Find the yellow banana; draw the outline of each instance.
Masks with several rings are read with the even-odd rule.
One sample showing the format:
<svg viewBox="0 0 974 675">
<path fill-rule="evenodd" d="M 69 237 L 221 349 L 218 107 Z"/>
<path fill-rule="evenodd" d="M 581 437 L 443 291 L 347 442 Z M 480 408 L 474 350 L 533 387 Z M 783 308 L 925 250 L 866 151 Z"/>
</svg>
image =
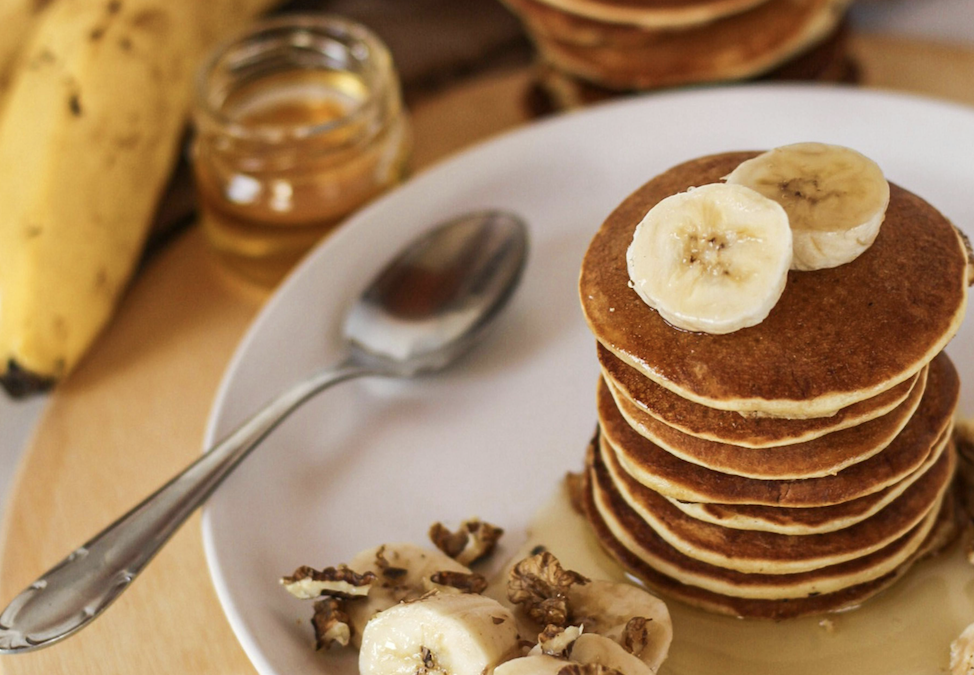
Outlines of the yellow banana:
<svg viewBox="0 0 974 675">
<path fill-rule="evenodd" d="M 272 0 L 218 0 L 210 2 L 145 0 L 66 0 L 53 3 L 40 15 L 5 97 L 0 124 L 0 349 L 0 382 L 15 395 L 55 383 L 73 368 L 108 321 L 140 255 L 156 207 L 176 158 L 190 102 L 193 73 L 211 45 L 272 4 Z"/>
</svg>

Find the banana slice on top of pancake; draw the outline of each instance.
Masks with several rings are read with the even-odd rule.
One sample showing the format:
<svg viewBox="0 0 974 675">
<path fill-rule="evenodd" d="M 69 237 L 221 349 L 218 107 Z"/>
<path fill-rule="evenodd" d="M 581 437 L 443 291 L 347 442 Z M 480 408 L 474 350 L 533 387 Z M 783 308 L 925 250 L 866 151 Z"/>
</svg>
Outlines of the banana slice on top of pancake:
<svg viewBox="0 0 974 675">
<path fill-rule="evenodd" d="M 716 334 L 728 333 L 760 323 L 771 311 L 784 289 L 792 257 L 792 232 L 787 214 L 780 204 L 745 186 L 715 183 L 704 185 L 663 199 L 651 209 L 637 226 L 627 253 L 627 262 L 631 285 L 641 298 L 671 324 L 679 328 Z"/>
<path fill-rule="evenodd" d="M 742 163 L 726 177 L 726 183 L 746 186 L 781 204 L 788 215 L 794 239 L 792 269 L 805 271 L 836 267 L 854 260 L 872 244 L 879 232 L 890 198 L 890 189 L 881 169 L 873 160 L 850 148 L 822 143 L 808 142 L 778 147 Z"/>
</svg>

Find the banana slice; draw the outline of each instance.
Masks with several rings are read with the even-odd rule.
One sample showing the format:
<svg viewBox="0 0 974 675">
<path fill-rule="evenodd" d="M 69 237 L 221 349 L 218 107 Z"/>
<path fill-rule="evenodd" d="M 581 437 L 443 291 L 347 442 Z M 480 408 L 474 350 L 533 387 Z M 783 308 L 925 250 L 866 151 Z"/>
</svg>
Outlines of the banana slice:
<svg viewBox="0 0 974 675">
<path fill-rule="evenodd" d="M 380 613 L 369 621 L 362 637 L 359 665 L 361 675 L 414 675 L 419 672 L 434 675 L 489 675 L 495 667 L 519 653 L 520 646 L 515 620 L 512 613 L 495 600 L 474 594 L 443 594 L 435 593 L 418 600 L 399 604 Z"/>
<path fill-rule="evenodd" d="M 583 633 L 574 640 L 565 659 L 532 651 L 529 655 L 510 660 L 495 669 L 494 675 L 566 675 L 578 673 L 618 673 L 624 675 L 655 675 L 656 669 L 649 666 L 610 638 L 593 633 Z M 572 664 L 601 666 L 601 669 L 564 669 Z"/>
<path fill-rule="evenodd" d="M 573 621 L 582 625 L 584 632 L 579 640 L 596 634 L 609 640 L 621 648 L 625 647 L 626 653 L 639 659 L 655 672 L 667 657 L 673 634 L 672 622 L 666 605 L 663 601 L 634 585 L 600 580 L 593 580 L 584 585 L 573 585 L 568 592 L 568 599 L 573 611 Z M 575 655 L 579 644 L 577 639 L 572 651 L 572 659 L 587 663 Z M 609 664 L 603 664 L 620 669 L 628 675 L 636 675 L 635 671 L 625 670 Z"/>
<path fill-rule="evenodd" d="M 890 198 L 889 185 L 880 168 L 874 161 L 849 148 L 821 143 L 800 143 L 776 148 L 744 162 L 725 178 L 727 183 L 747 186 L 780 203 L 788 214 L 794 239 L 792 269 L 811 270 L 835 267 L 852 261 L 872 244 L 879 232 Z"/>
<path fill-rule="evenodd" d="M 347 603 L 347 612 L 352 630 L 352 643 L 357 646 L 361 643 L 364 631 L 370 619 L 379 613 L 404 601 L 414 600 L 426 594 L 435 585 L 430 582 L 434 574 L 441 572 L 470 574 L 470 569 L 441 552 L 408 543 L 383 545 L 363 551 L 355 556 L 348 564 L 349 568 L 361 574 L 372 572 L 378 578 L 370 587 L 366 598 Z"/>
<path fill-rule="evenodd" d="M 674 326 L 688 330 L 719 334 L 729 333 L 761 322 L 771 311 L 784 289 L 792 259 L 792 233 L 785 210 L 777 203 L 742 185 L 709 184 L 665 198 L 650 210 L 638 225 L 627 253 L 628 270 L 632 286 L 643 300 Z"/>
<path fill-rule="evenodd" d="M 592 580 L 564 568 L 552 553 L 544 551 L 519 562 L 509 570 L 508 599 L 516 605 L 515 614 L 523 619 L 522 630 L 524 634 L 550 630 L 552 622 L 565 627 L 565 633 L 574 638 L 573 627 L 580 626 L 582 635 L 573 641 L 568 653 L 569 660 L 580 661 L 574 654 L 578 640 L 591 634 L 605 638 L 644 664 L 650 670 L 655 671 L 666 660 L 673 632 L 671 618 L 664 602 L 642 589 L 631 584 L 600 580 Z M 627 675 L 636 675 L 625 670 Z"/>
<path fill-rule="evenodd" d="M 570 660 L 585 665 L 596 664 L 606 669 L 613 670 L 626 675 L 655 675 L 656 669 L 649 666 L 641 659 L 625 650 L 620 644 L 605 636 L 594 633 L 584 633 L 574 642 L 569 656 Z"/>
<path fill-rule="evenodd" d="M 494 675 L 560 675 L 561 671 L 570 663 L 564 659 L 542 654 L 531 654 L 527 656 L 515 658 L 505 662 L 495 668 Z"/>
</svg>

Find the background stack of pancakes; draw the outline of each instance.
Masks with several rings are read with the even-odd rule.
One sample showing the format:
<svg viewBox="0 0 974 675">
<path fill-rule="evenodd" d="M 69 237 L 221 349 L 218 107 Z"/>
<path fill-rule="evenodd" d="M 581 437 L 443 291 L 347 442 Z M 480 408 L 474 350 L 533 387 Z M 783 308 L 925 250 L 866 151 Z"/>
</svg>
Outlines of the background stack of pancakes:
<svg viewBox="0 0 974 675">
<path fill-rule="evenodd" d="M 581 270 L 580 295 L 585 316 L 597 340 L 602 373 L 597 395 L 599 430 L 588 450 L 584 510 L 603 546 L 633 573 L 661 592 L 712 610 L 747 617 L 783 618 L 850 607 L 891 584 L 920 556 L 946 542 L 954 529 L 954 500 L 948 490 L 957 459 L 950 432 L 960 384 L 954 367 L 942 349 L 961 325 L 974 267 L 960 234 L 938 211 L 916 196 L 892 184 L 887 216 L 873 245 L 851 263 L 813 272 L 790 272 L 784 294 L 762 324 L 724 335 L 693 333 L 671 327 L 630 288 L 625 254 L 638 221 L 661 199 L 694 186 L 717 182 L 753 153 L 727 153 L 683 163 L 652 180 L 623 202 L 608 218 L 589 246 Z"/>
<path fill-rule="evenodd" d="M 837 29 L 851 0 L 503 0 L 523 22 L 541 60 L 540 82 L 559 107 L 569 107 L 620 92 L 704 82 L 715 82 L 757 77 L 778 70 L 788 79 L 844 80 L 850 77 L 850 65 L 845 53 L 843 34 Z"/>
</svg>

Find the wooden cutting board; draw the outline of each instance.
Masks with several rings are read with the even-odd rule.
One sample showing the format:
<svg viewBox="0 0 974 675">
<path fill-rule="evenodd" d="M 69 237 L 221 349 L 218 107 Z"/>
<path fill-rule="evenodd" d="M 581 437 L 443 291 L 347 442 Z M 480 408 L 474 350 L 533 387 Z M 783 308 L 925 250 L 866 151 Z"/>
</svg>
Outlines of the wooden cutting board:
<svg viewBox="0 0 974 675">
<path fill-rule="evenodd" d="M 31 581 L 195 458 L 200 451 L 206 419 L 218 382 L 238 341 L 266 297 L 227 278 L 211 258 L 198 231 L 193 228 L 156 257 L 131 288 L 114 321 L 78 370 L 57 388 L 17 471 L 0 536 L 0 604 L 4 604 Z M 0 673 L 6 675 L 203 673 L 220 675 L 255 673 L 232 633 L 217 600 L 205 565 L 197 515 L 182 529 L 123 597 L 79 636 L 37 653 L 0 658 Z M 529 121 L 523 99 L 532 75 L 524 69 L 478 78 L 413 106 L 418 169 L 470 144 Z M 974 46 L 943 45 L 879 36 L 854 36 L 852 46 L 866 86 L 914 92 L 974 106 Z"/>
</svg>

